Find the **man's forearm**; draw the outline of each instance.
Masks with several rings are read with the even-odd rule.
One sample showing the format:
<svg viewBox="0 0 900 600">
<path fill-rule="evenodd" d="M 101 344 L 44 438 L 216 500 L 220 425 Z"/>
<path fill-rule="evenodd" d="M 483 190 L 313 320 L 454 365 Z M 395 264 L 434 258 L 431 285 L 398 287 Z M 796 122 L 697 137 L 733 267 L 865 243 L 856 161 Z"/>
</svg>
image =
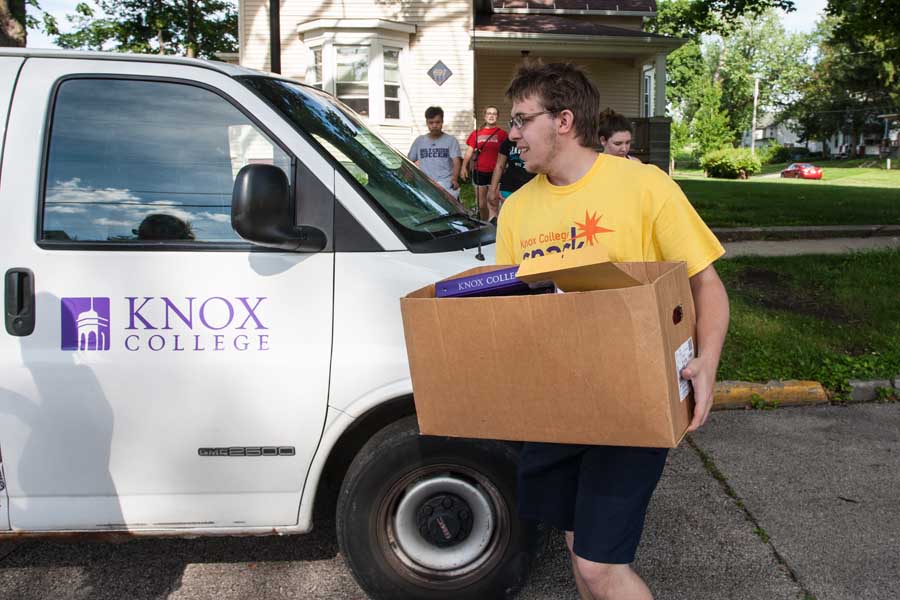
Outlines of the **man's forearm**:
<svg viewBox="0 0 900 600">
<path fill-rule="evenodd" d="M 697 323 L 697 355 L 712 364 L 715 369 L 718 365 L 729 324 L 729 303 L 726 291 L 714 268 L 710 265 L 710 273 L 701 273 L 702 278 L 695 277 L 691 279 L 692 294 L 694 299 Z"/>
<path fill-rule="evenodd" d="M 469 169 L 469 164 L 473 153 L 473 149 L 469 146 L 462 161 L 461 166 L 461 173 L 467 173 Z"/>
<path fill-rule="evenodd" d="M 506 163 L 506 159 L 503 155 L 499 155 L 493 171 L 490 184 L 491 189 L 494 189 L 498 187 Z"/>
<path fill-rule="evenodd" d="M 452 180 L 458 180 L 460 172 L 462 161 L 460 157 L 455 157 L 452 162 Z"/>
<path fill-rule="evenodd" d="M 727 295 L 713 265 L 691 277 L 690 282 L 697 320 L 697 356 L 682 369 L 681 376 L 691 381 L 693 387 L 695 404 L 692 420 L 687 431 L 695 431 L 705 423 L 713 403 L 716 373 L 729 321 L 729 308 Z"/>
</svg>

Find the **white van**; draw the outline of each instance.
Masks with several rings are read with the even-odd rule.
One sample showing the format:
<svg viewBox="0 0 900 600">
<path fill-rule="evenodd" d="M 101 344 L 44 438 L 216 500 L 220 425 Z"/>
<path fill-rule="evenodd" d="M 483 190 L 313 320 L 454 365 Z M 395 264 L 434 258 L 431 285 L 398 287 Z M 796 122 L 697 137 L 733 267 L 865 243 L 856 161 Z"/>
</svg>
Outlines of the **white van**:
<svg viewBox="0 0 900 600">
<path fill-rule="evenodd" d="M 469 217 L 405 158 L 368 130 L 355 114 L 326 93 L 285 79 L 220 63 L 159 57 L 5 49 L 0 52 L 0 195 L 6 329 L 0 344 L 0 540 L 4 535 L 117 532 L 139 535 L 300 534 L 312 529 L 314 501 L 336 501 L 337 538 L 359 584 L 374 598 L 495 598 L 514 592 L 524 581 L 535 536 L 514 516 L 516 447 L 502 443 L 418 436 L 398 301 L 408 291 L 469 267 L 493 261 L 493 228 Z"/>
</svg>

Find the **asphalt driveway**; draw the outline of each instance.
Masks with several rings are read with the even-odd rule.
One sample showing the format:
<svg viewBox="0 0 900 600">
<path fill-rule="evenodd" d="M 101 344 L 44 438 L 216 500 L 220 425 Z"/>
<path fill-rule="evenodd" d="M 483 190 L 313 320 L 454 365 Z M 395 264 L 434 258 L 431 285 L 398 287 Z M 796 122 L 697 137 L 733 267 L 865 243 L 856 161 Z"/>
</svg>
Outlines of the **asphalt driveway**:
<svg viewBox="0 0 900 600">
<path fill-rule="evenodd" d="M 660 599 L 749 599 L 884 600 L 900 598 L 900 535 L 900 403 L 713 413 L 709 424 L 670 455 L 669 464 L 653 502 L 636 566 Z M 21 600 L 70 599 L 290 599 L 364 599 L 343 563 L 334 538 L 332 521 L 321 520 L 313 533 L 303 537 L 134 540 L 122 543 L 83 541 L 52 541 L 4 542 L 0 550 L 0 598 Z M 577 599 L 559 535 L 553 535 L 520 599 Z"/>
</svg>

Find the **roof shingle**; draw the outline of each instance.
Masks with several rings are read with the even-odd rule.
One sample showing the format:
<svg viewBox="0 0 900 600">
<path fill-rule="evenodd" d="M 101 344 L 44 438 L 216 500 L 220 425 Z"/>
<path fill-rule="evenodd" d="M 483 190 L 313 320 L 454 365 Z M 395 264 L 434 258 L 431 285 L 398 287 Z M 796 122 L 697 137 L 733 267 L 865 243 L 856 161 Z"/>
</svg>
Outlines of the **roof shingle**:
<svg viewBox="0 0 900 600">
<path fill-rule="evenodd" d="M 605 11 L 648 12 L 656 12 L 656 0 L 492 0 L 493 9 L 545 9 Z"/>
<path fill-rule="evenodd" d="M 475 30 L 480 31 L 485 31 L 509 33 L 534 33 L 620 37 L 665 38 L 664 36 L 644 31 L 608 26 L 582 20 L 576 17 L 571 17 L 541 14 L 477 14 L 475 18 Z"/>
</svg>

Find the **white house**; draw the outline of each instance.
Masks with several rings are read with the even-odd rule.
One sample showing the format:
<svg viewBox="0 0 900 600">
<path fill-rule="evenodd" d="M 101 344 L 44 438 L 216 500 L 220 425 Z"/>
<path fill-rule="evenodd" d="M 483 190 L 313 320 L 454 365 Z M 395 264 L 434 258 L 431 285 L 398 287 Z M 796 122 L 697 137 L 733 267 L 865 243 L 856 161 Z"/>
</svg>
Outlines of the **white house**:
<svg viewBox="0 0 900 600">
<path fill-rule="evenodd" d="M 788 120 L 776 120 L 772 115 L 764 115 L 758 119 L 756 128 L 753 132 L 753 137 L 755 146 L 759 147 L 767 145 L 774 145 L 788 147 L 806 147 L 805 143 L 801 142 L 799 137 L 791 127 L 791 122 Z M 750 129 L 743 132 L 741 143 L 741 147 L 751 147 Z"/>
<path fill-rule="evenodd" d="M 608 106 L 636 121 L 635 154 L 665 168 L 668 163 L 669 122 L 665 117 L 665 57 L 684 41 L 643 31 L 646 19 L 655 16 L 655 0 L 283 0 L 280 9 L 282 75 L 303 80 L 335 94 L 362 115 L 396 147 L 406 149 L 415 137 L 426 132 L 424 110 L 434 104 L 445 110 L 445 130 L 464 141 L 487 105 L 498 105 L 502 117 L 510 112 L 503 93 L 519 62 L 526 56 L 550 61 L 569 60 L 585 67 L 601 91 L 601 109 Z M 269 0 L 239 0 L 240 65 L 269 70 Z"/>
</svg>

